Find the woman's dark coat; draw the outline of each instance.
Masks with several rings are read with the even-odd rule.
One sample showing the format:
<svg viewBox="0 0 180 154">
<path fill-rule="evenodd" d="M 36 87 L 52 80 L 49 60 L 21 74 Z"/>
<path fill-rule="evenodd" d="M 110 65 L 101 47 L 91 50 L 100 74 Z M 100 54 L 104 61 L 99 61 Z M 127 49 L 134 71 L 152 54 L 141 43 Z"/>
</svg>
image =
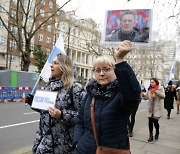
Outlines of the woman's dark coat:
<svg viewBox="0 0 180 154">
<path fill-rule="evenodd" d="M 74 138 L 74 143 L 77 143 L 77 154 L 95 154 L 96 146 L 91 124 L 90 113 L 90 106 L 92 97 L 95 97 L 95 120 L 98 137 L 99 141 L 99 145 L 115 148 L 121 148 L 125 149 L 128 148 L 127 126 L 129 114 L 131 109 L 135 107 L 139 104 L 140 96 L 140 87 L 138 82 L 132 69 L 126 62 L 123 62 L 115 65 L 115 72 L 117 79 L 105 87 L 102 87 L 95 81 L 88 86 L 87 89 L 88 93 L 87 94 L 81 111 L 78 117 L 77 126 L 76 124 Z"/>
<path fill-rule="evenodd" d="M 176 90 L 175 88 L 171 86 L 172 87 L 167 86 L 169 87 L 165 88 L 165 92 L 164 107 L 166 109 L 172 109 L 174 108 L 173 104 L 174 106 L 174 97 L 177 101 Z"/>
<path fill-rule="evenodd" d="M 62 115 L 60 119 L 56 119 L 50 116 L 48 112 L 49 111 L 40 111 L 40 116 L 39 129 L 36 133 L 36 138 L 34 142 L 33 149 L 33 154 L 73 154 L 74 152 L 72 145 L 74 129 L 77 118 L 78 110 L 82 103 L 85 95 L 85 91 L 82 85 L 75 83 L 73 84 L 73 88 L 71 92 L 64 87 L 62 81 L 58 79 L 51 79 L 49 83 L 47 84 L 46 89 L 48 91 L 56 91 L 58 92 L 56 100 L 55 107 L 61 110 L 62 111 Z"/>
</svg>

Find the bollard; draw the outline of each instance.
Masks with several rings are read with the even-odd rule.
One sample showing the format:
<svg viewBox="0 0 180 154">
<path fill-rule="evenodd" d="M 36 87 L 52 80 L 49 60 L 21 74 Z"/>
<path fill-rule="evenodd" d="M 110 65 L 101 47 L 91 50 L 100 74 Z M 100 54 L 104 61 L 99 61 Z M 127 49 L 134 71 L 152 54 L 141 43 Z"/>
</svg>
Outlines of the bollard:
<svg viewBox="0 0 180 154">
<path fill-rule="evenodd" d="M 21 102 L 23 102 L 24 104 L 25 100 L 25 93 L 24 91 L 22 95 Z"/>
</svg>

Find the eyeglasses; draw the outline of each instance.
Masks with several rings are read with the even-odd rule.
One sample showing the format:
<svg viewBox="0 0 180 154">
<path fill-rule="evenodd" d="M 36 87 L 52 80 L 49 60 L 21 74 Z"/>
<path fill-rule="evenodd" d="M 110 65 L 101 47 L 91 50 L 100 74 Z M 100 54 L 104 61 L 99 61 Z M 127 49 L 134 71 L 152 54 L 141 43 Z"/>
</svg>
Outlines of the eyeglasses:
<svg viewBox="0 0 180 154">
<path fill-rule="evenodd" d="M 93 70 L 95 72 L 99 74 L 100 74 L 102 70 L 103 73 L 105 73 L 109 72 L 113 69 L 109 67 L 110 68 L 101 68 L 103 69 L 98 68 Z"/>
</svg>

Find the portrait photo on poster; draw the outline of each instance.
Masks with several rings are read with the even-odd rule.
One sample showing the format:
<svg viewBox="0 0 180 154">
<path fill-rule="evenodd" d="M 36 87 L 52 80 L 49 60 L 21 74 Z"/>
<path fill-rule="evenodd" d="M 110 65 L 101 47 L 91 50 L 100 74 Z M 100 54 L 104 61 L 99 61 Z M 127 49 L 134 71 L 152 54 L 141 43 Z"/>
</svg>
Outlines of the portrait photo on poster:
<svg viewBox="0 0 180 154">
<path fill-rule="evenodd" d="M 129 40 L 134 43 L 136 44 L 136 43 L 144 45 L 151 43 L 152 20 L 152 9 L 126 9 L 124 10 L 109 10 L 105 12 L 105 16 L 104 27 L 101 40 L 101 43 L 107 45 L 119 45 L 119 43 L 125 40 Z"/>
</svg>

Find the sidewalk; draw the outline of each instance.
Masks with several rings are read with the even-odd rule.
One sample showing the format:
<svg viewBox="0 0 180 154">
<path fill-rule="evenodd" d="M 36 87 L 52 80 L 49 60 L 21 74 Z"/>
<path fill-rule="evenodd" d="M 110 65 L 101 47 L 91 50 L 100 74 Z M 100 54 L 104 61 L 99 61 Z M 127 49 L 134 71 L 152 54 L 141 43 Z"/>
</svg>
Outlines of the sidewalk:
<svg viewBox="0 0 180 154">
<path fill-rule="evenodd" d="M 148 143 L 147 140 L 149 136 L 148 129 L 148 119 L 146 115 L 146 111 L 145 110 L 139 111 L 137 112 L 136 119 L 136 124 L 135 122 L 133 137 L 130 138 L 131 153 L 134 154 L 180 154 L 180 114 L 176 114 L 176 104 L 174 105 L 175 109 L 171 111 L 173 112 L 171 114 L 171 119 L 167 119 L 166 114 L 167 114 L 165 109 L 163 109 L 163 115 L 159 122 L 160 124 L 160 135 L 158 140 Z M 29 148 L 18 154 L 32 154 L 31 149 L 32 148 Z"/>
<path fill-rule="evenodd" d="M 176 104 L 174 105 L 175 109 L 173 111 L 172 109 L 171 118 L 172 119 L 167 119 L 167 114 L 165 109 L 163 109 L 163 115 L 159 122 L 160 126 L 160 135 L 158 140 L 148 143 L 147 140 L 149 136 L 148 129 L 148 119 L 146 115 L 146 111 L 141 111 L 137 112 L 136 118 L 136 122 L 134 128 L 134 132 L 133 137 L 130 138 L 130 140 L 131 150 L 132 154 L 180 154 L 180 114 L 176 114 Z"/>
</svg>

